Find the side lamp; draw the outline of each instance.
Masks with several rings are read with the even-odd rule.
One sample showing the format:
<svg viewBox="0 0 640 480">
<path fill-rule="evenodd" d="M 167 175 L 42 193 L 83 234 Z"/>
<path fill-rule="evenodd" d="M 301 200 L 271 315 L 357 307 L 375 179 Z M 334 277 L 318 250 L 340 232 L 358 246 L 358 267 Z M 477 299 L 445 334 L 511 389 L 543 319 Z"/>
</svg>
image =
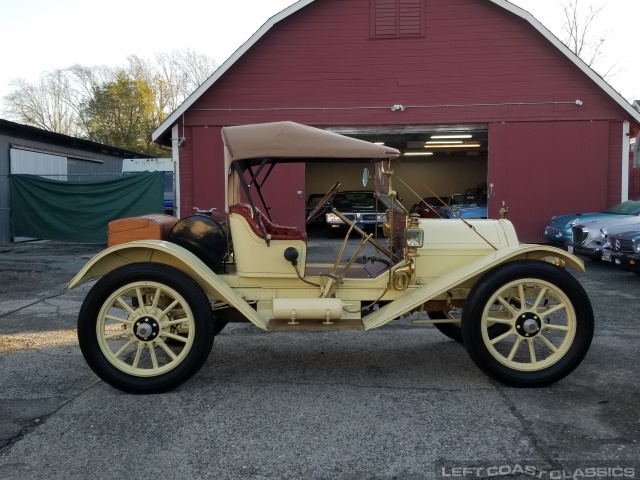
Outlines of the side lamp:
<svg viewBox="0 0 640 480">
<path fill-rule="evenodd" d="M 419 221 L 419 214 L 414 213 L 410 215 L 409 225 L 406 230 L 406 246 L 410 249 L 417 249 L 422 247 L 424 243 L 424 232 L 422 228 L 420 228 Z"/>
</svg>

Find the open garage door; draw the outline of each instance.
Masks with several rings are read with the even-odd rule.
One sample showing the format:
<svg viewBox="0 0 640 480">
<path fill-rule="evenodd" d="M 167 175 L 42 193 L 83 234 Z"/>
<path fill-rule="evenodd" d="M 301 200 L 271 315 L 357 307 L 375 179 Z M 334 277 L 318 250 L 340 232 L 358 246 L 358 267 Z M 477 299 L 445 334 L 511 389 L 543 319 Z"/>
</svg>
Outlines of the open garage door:
<svg viewBox="0 0 640 480">
<path fill-rule="evenodd" d="M 381 143 L 399 150 L 404 154 L 398 159 L 392 162 L 396 175 L 394 186 L 404 206 L 409 209 L 422 198 L 433 196 L 433 193 L 443 198 L 456 194 L 463 194 L 471 189 L 481 188 L 486 185 L 488 172 L 488 127 L 484 125 L 451 125 L 445 126 L 331 127 L 329 131 L 376 143 Z M 312 194 L 324 193 L 339 179 L 342 183 L 341 190 L 362 190 L 362 172 L 367 163 L 344 165 L 327 163 L 329 164 L 307 164 L 305 187 L 307 197 Z"/>
</svg>

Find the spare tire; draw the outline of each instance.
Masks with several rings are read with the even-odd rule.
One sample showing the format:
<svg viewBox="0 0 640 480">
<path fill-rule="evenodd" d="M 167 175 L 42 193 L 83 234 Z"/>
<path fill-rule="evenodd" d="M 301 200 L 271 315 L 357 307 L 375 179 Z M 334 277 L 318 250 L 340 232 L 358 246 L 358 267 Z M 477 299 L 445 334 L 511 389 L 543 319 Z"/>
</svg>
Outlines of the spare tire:
<svg viewBox="0 0 640 480">
<path fill-rule="evenodd" d="M 182 219 L 174 225 L 168 236 L 168 241 L 181 246 L 195 255 L 211 269 L 215 269 L 227 256 L 229 247 L 228 236 L 228 231 L 226 222 L 222 220 L 217 221 L 205 215 L 194 215 Z"/>
</svg>

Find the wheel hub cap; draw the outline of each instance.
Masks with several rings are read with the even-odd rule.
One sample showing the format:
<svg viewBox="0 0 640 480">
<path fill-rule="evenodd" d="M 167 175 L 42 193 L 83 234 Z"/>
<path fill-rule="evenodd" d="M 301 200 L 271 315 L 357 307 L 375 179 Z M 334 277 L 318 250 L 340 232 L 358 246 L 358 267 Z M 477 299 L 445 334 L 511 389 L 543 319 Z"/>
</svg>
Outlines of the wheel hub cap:
<svg viewBox="0 0 640 480">
<path fill-rule="evenodd" d="M 523 325 L 523 328 L 526 333 L 532 334 L 537 332 L 538 331 L 538 327 L 537 323 L 533 320 L 529 319 L 529 320 L 525 321 Z"/>
<path fill-rule="evenodd" d="M 136 321 L 133 326 L 133 330 L 135 335 L 139 340 L 146 341 L 152 340 L 157 338 L 160 329 L 157 320 L 151 317 L 142 317 Z"/>
<path fill-rule="evenodd" d="M 516 321 L 516 330 L 520 336 L 525 337 L 533 337 L 540 331 L 542 323 L 540 317 L 536 314 L 532 312 L 527 312 L 520 315 Z"/>
</svg>

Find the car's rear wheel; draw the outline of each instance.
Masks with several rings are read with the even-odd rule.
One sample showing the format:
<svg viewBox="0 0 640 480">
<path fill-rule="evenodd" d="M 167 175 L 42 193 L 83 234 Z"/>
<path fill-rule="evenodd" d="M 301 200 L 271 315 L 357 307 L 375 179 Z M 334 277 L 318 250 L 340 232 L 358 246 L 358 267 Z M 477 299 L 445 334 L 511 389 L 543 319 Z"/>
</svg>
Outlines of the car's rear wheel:
<svg viewBox="0 0 640 480">
<path fill-rule="evenodd" d="M 588 351 L 592 339 L 594 327 L 593 311 L 587 295 L 578 281 L 566 271 L 547 262 L 523 260 L 509 263 L 498 267 L 484 276 L 471 291 L 466 303 L 462 319 L 462 331 L 465 347 L 475 363 L 488 375 L 508 385 L 522 387 L 538 387 L 553 383 L 563 378 L 578 366 Z M 509 327 L 503 334 L 493 337 L 489 332 L 490 326 L 499 324 Z"/>
<path fill-rule="evenodd" d="M 78 323 L 78 335 L 81 351 L 88 364 L 97 375 L 113 387 L 132 393 L 157 393 L 167 391 L 185 382 L 201 368 L 211 351 L 214 334 L 214 320 L 209 302 L 205 294 L 193 280 L 181 271 L 169 266 L 150 263 L 128 265 L 114 270 L 98 281 L 90 291 L 81 307 Z"/>
<path fill-rule="evenodd" d="M 440 311 L 432 311 L 428 312 L 428 315 L 431 320 L 437 320 L 452 319 L 452 323 L 433 323 L 434 327 L 442 334 L 451 339 L 458 342 L 462 342 L 462 333 L 459 319 L 456 321 L 450 312 Z"/>
</svg>

